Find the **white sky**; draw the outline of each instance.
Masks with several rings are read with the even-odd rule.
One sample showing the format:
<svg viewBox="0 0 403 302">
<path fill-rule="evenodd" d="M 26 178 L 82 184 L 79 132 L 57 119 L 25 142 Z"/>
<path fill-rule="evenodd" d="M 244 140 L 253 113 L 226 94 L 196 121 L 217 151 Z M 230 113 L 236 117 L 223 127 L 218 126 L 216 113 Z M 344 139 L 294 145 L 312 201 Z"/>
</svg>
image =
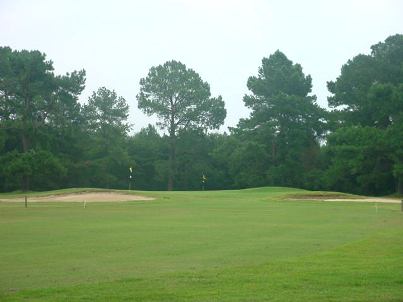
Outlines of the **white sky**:
<svg viewBox="0 0 403 302">
<path fill-rule="evenodd" d="M 84 103 L 93 91 L 102 86 L 113 89 L 127 100 L 130 107 L 130 119 L 135 131 L 156 120 L 143 115 L 137 108 L 136 94 L 139 90 L 139 79 L 147 75 L 149 68 L 172 59 L 179 60 L 200 74 L 202 78 L 210 84 L 213 96 L 222 95 L 228 112 L 225 126 L 220 130 L 226 130 L 227 126 L 235 126 L 240 118 L 248 116 L 248 111 L 243 105 L 242 97 L 247 92 L 246 83 L 249 76 L 256 75 L 262 59 L 279 49 L 293 61 L 301 64 L 305 73 L 313 77 L 313 93 L 317 95 L 319 104 L 326 108 L 328 94 L 325 81 L 333 80 L 339 75 L 341 66 L 349 59 L 360 53 L 369 53 L 371 45 L 384 40 L 390 35 L 403 32 L 403 0 L 384 0 L 380 1 L 362 0 L 317 1 L 313 0 L 296 1 L 286 0 L 148 0 L 136 1 L 68 0 L 62 1 L 52 0 L 0 0 L 0 45 L 18 49 L 37 49 L 47 54 L 47 58 L 52 60 L 57 74 L 84 68 L 87 72 L 86 88 L 80 100 Z"/>
</svg>

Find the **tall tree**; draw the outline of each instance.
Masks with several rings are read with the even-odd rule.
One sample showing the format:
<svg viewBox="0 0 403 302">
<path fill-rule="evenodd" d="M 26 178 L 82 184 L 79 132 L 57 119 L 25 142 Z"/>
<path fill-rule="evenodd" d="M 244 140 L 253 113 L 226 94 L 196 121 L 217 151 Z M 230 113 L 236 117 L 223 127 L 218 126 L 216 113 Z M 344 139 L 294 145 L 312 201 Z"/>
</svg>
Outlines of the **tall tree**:
<svg viewBox="0 0 403 302">
<path fill-rule="evenodd" d="M 403 112 L 401 112 L 401 116 L 400 121 L 395 123 L 387 129 L 387 139 L 389 143 L 389 154 L 393 162 L 393 169 L 392 171 L 396 181 L 396 192 L 403 196 L 403 135 Z M 403 98 L 403 92 L 402 95 Z"/>
<path fill-rule="evenodd" d="M 384 42 L 379 42 L 371 47 L 372 52 L 368 55 L 360 54 L 350 60 L 342 67 L 340 76 L 333 82 L 328 82 L 328 88 L 332 95 L 328 98 L 329 106 L 335 110 L 331 114 L 340 120 L 339 129 L 330 137 L 328 150 L 337 150 L 346 145 L 354 148 L 356 154 L 369 154 L 368 149 L 372 152 L 370 156 L 362 156 L 356 160 L 352 175 L 361 193 L 383 194 L 392 193 L 394 182 L 398 192 L 403 193 L 402 145 L 400 137 L 402 133 L 403 111 L 403 35 L 397 34 L 387 38 Z M 346 161 L 352 162 L 354 157 L 346 156 L 342 153 L 336 153 L 327 172 L 333 174 L 346 170 Z M 372 191 L 364 185 L 370 181 L 361 182 L 362 179 L 369 179 L 369 177 L 378 181 L 370 186 L 376 191 Z M 362 137 L 364 133 L 370 134 L 373 139 L 361 140 L 357 138 Z M 350 134 L 349 141 L 332 138 L 342 138 L 343 133 Z M 367 176 L 360 176 L 356 171 L 360 171 Z M 338 189 L 346 190 L 344 185 Z M 343 167 L 343 169 L 334 169 L 334 167 Z M 337 178 L 343 178 L 343 172 Z M 337 175 L 333 175 L 335 180 Z"/>
<path fill-rule="evenodd" d="M 389 37 L 384 41 L 372 46 L 370 55 L 359 54 L 342 66 L 341 73 L 339 77 L 334 81 L 328 82 L 328 90 L 333 94 L 328 98 L 329 106 L 335 109 L 344 125 L 356 125 L 376 127 L 384 129 L 393 123 L 393 118 L 398 112 L 403 110 L 403 104 L 395 101 L 393 90 L 398 89 L 398 87 L 403 81 L 403 71 L 402 67 L 403 55 L 403 35 L 398 34 Z"/>
<path fill-rule="evenodd" d="M 186 66 L 180 62 L 176 61 L 169 61 L 164 64 L 151 68 L 146 78 L 140 79 L 140 91 L 137 97 L 139 109 L 149 115 L 156 115 L 159 119 L 158 127 L 168 130 L 170 142 L 168 190 L 172 190 L 174 185 L 174 178 L 176 170 L 176 143 L 178 132 L 188 128 L 216 129 L 223 124 L 226 114 L 224 103 L 221 96 L 212 99 L 209 84 L 203 81 L 199 75 L 194 70 L 186 68 Z"/>
<path fill-rule="evenodd" d="M 115 91 L 111 91 L 103 86 L 93 93 L 84 107 L 83 112 L 90 134 L 90 143 L 87 149 L 87 155 L 90 161 L 93 173 L 90 177 L 91 181 L 91 185 L 111 187 L 112 185 L 122 187 L 126 182 L 127 171 L 129 167 L 129 158 L 127 152 L 126 139 L 131 126 L 127 121 L 129 110 L 128 104 L 124 98 L 117 95 Z"/>
<path fill-rule="evenodd" d="M 305 76 L 300 65 L 292 62 L 281 51 L 277 51 L 268 58 L 263 59 L 257 75 L 249 78 L 247 84 L 251 94 L 244 96 L 244 103 L 251 111 L 250 118 L 240 122 L 237 130 L 241 135 L 252 138 L 266 145 L 266 151 L 260 153 L 271 155 L 265 159 L 270 161 L 267 175 L 269 184 L 292 185 L 302 186 L 303 175 L 309 167 L 312 156 L 306 154 L 315 154 L 314 150 L 319 149 L 319 141 L 325 130 L 324 110 L 316 104 L 316 97 L 310 94 L 312 86 L 311 76 Z"/>
<path fill-rule="evenodd" d="M 53 75 L 53 62 L 46 60 L 45 54 L 35 51 L 15 51 L 8 47 L 0 47 L 0 119 L 1 127 L 19 138 L 20 142 L 19 146 L 14 145 L 20 152 L 27 153 L 32 149 L 41 149 L 40 138 L 48 125 L 64 127 L 60 120 L 65 121 L 77 112 L 78 106 L 77 101 L 79 95 L 84 88 L 85 74 L 84 70 L 61 76 Z M 30 177 L 28 172 L 23 178 L 23 189 L 29 189 Z M 63 114 L 56 113 L 64 107 Z M 26 160 L 24 162 L 28 165 L 32 161 Z M 34 157 L 26 155 L 26 159 Z"/>
</svg>

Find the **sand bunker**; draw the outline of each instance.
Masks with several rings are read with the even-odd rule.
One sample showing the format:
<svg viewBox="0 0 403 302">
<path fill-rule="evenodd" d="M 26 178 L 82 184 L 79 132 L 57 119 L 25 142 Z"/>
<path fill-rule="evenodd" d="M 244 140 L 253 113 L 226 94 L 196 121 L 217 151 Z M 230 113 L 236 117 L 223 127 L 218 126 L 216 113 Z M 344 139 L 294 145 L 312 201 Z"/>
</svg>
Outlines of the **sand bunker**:
<svg viewBox="0 0 403 302">
<path fill-rule="evenodd" d="M 389 198 L 380 198 L 376 197 L 360 198 L 359 197 L 355 198 L 343 197 L 339 195 L 340 196 L 312 195 L 303 195 L 299 196 L 293 196 L 293 197 L 288 199 L 288 200 L 301 201 L 313 201 L 311 200 L 319 201 L 328 201 L 339 202 L 337 201 L 343 202 L 347 201 L 348 202 L 363 202 L 384 203 L 401 203 L 401 200 L 397 199 Z"/>
<path fill-rule="evenodd" d="M 28 197 L 28 202 L 90 202 L 116 202 L 133 201 L 137 201 L 154 200 L 154 198 L 144 196 L 128 194 L 112 192 L 94 192 L 90 193 L 64 194 L 58 195 L 54 195 L 39 197 Z M 25 197 L 18 198 L 0 199 L 0 201 L 5 202 L 23 202 Z"/>
<path fill-rule="evenodd" d="M 400 203 L 402 202 L 398 199 L 386 198 L 365 198 L 359 199 L 361 198 L 353 199 L 344 199 L 339 198 L 335 199 L 324 199 L 324 201 L 345 201 L 362 202 L 366 202 L 385 203 Z"/>
</svg>

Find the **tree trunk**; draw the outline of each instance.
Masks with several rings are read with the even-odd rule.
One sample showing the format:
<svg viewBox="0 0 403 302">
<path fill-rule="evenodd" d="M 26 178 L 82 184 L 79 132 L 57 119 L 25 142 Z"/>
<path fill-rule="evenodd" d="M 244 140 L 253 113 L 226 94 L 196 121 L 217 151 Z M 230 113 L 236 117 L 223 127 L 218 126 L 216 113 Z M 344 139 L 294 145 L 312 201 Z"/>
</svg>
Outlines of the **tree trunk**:
<svg viewBox="0 0 403 302">
<path fill-rule="evenodd" d="M 177 126 L 175 122 L 176 110 L 176 105 L 172 97 L 170 99 L 170 110 L 171 112 L 169 129 L 170 143 L 169 162 L 169 166 L 168 185 L 167 187 L 168 191 L 172 191 L 174 187 L 174 179 L 176 172 L 176 126 Z"/>
<path fill-rule="evenodd" d="M 403 176 L 399 176 L 401 177 L 398 177 L 397 186 L 397 193 L 401 195 L 403 195 Z"/>
<path fill-rule="evenodd" d="M 29 191 L 30 185 L 30 177 L 27 175 L 23 175 L 22 183 L 22 187 L 24 192 Z"/>
<path fill-rule="evenodd" d="M 168 191 L 172 191 L 174 186 L 174 178 L 176 170 L 176 139 L 175 135 L 171 133 L 170 138 L 170 146 L 169 163 L 169 167 L 168 184 L 168 188 L 167 186 Z"/>
<path fill-rule="evenodd" d="M 27 133 L 23 133 L 27 130 L 23 129 L 23 132 L 21 136 L 21 140 L 23 151 L 23 153 L 25 153 L 29 151 L 30 147 L 30 142 L 26 134 Z"/>
<path fill-rule="evenodd" d="M 22 119 L 21 139 L 22 149 L 23 153 L 27 153 L 30 150 L 31 146 L 31 142 L 29 136 L 29 128 L 31 128 L 27 125 L 32 125 L 32 122 L 30 118 L 31 117 L 30 112 L 32 111 L 31 108 L 32 100 L 28 97 L 27 96 L 24 100 L 24 111 Z M 29 190 L 30 188 L 30 176 L 23 173 L 22 178 L 22 189 L 24 192 Z M 31 121 L 31 123 L 28 122 Z"/>
<path fill-rule="evenodd" d="M 24 128 L 22 133 L 21 136 L 21 140 L 23 152 L 24 153 L 28 152 L 31 146 L 30 141 L 25 132 L 26 130 L 26 128 Z M 28 175 L 23 175 L 22 178 L 22 189 L 24 192 L 29 191 L 30 187 L 30 176 Z"/>
</svg>

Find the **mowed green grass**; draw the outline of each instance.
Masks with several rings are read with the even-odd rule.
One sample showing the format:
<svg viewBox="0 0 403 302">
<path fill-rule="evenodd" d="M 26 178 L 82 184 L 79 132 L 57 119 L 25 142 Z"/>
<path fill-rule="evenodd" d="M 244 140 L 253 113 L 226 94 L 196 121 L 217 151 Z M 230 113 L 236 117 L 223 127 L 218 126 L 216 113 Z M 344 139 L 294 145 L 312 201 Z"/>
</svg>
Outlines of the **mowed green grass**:
<svg viewBox="0 0 403 302">
<path fill-rule="evenodd" d="M 32 203 L 26 210 L 22 204 L 0 202 L 0 301 L 7 301 L 403 301 L 403 215 L 398 204 L 379 204 L 346 202 L 292 201 L 284 199 L 285 194 L 312 194 L 301 190 L 282 188 L 261 188 L 240 191 L 192 192 L 139 192 L 143 195 L 154 196 L 156 200 L 119 203 L 88 203 L 85 209 L 81 203 Z"/>
</svg>

